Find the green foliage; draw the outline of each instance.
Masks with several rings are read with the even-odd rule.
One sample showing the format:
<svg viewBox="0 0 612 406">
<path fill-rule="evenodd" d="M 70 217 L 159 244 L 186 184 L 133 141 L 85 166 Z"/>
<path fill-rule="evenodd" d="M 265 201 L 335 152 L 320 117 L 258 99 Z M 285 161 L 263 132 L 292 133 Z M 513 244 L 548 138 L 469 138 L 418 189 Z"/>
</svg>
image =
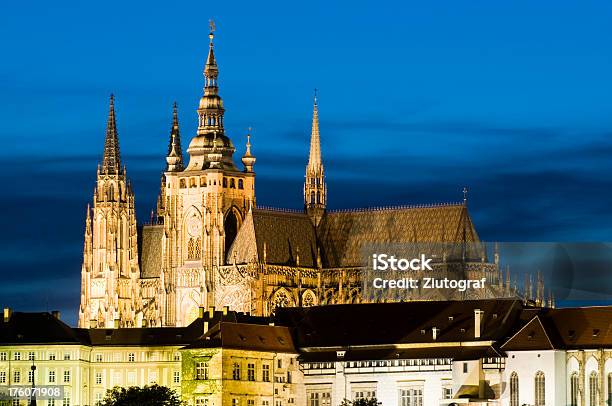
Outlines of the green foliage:
<svg viewBox="0 0 612 406">
<path fill-rule="evenodd" d="M 155 384 L 150 386 L 140 387 L 133 386 L 127 388 L 115 387 L 111 390 L 108 390 L 106 396 L 100 406 L 140 406 L 144 405 L 151 406 L 182 406 L 186 405 L 172 389 Z"/>
<path fill-rule="evenodd" d="M 354 401 L 351 401 L 347 399 L 345 399 L 341 402 L 339 406 L 379 406 L 383 403 L 382 402 L 378 402 L 376 398 L 361 398 Z"/>
</svg>

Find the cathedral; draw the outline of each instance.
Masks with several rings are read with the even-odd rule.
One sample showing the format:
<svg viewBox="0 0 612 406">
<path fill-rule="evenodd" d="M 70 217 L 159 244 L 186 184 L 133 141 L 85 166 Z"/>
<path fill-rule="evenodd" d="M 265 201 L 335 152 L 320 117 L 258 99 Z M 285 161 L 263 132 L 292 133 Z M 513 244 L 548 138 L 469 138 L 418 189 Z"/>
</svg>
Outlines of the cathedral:
<svg viewBox="0 0 612 406">
<path fill-rule="evenodd" d="M 255 192 L 255 159 L 248 136 L 240 167 L 234 160 L 235 147 L 224 129 L 225 111 L 219 91 L 219 73 L 211 29 L 209 50 L 204 69 L 204 89 L 198 108 L 198 130 L 187 146 L 188 162 L 184 161 L 176 104 L 174 108 L 165 169 L 162 176 L 156 212 L 151 223 L 139 226 L 136 219 L 133 190 L 121 160 L 113 97 L 111 96 L 102 163 L 98 167 L 92 206 L 87 207 L 78 327 L 87 328 L 186 326 L 198 317 L 200 309 L 215 306 L 259 316 L 269 316 L 279 307 L 356 303 L 383 300 L 366 296 L 363 287 L 364 267 L 360 252 L 365 245 L 381 243 L 458 244 L 471 247 L 459 253 L 441 253 L 433 269 L 440 274 L 487 280 L 487 288 L 476 297 L 452 292 L 413 292 L 396 300 L 430 300 L 516 297 L 518 291 L 508 275 L 503 278 L 498 256 L 489 261 L 468 212 L 467 199 L 457 203 L 334 211 L 327 209 L 327 187 L 321 151 L 317 100 L 315 95 L 309 153 L 304 182 L 304 209 L 300 211 L 257 207 Z M 536 300 L 543 304 L 543 284 L 538 280 Z"/>
</svg>

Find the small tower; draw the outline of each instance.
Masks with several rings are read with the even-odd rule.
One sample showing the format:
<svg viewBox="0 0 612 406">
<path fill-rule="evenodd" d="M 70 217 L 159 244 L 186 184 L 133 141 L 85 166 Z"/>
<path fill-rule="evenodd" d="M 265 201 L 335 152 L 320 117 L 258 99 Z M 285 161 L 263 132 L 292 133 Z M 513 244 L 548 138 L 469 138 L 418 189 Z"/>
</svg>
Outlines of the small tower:
<svg viewBox="0 0 612 406">
<path fill-rule="evenodd" d="M 249 131 L 247 135 L 246 151 L 245 152 L 244 156 L 242 158 L 242 162 L 244 166 L 244 171 L 247 172 L 253 172 L 253 167 L 256 161 L 256 159 L 251 153 L 251 142 L 250 144 L 251 130 L 252 130 L 249 126 Z"/>
<path fill-rule="evenodd" d="M 304 188 L 304 197 L 305 209 L 316 227 L 318 226 L 325 211 L 327 199 L 327 190 L 325 181 L 324 168 L 322 161 L 321 153 L 319 127 L 318 110 L 316 90 L 315 91 L 313 113 L 310 147 L 309 160 L 306 169 Z"/>
<path fill-rule="evenodd" d="M 170 172 L 181 171 L 184 169 L 179 128 L 177 106 L 176 101 L 173 106 L 173 118 L 168 149 L 167 157 L 166 158 L 167 166 L 166 171 Z"/>
</svg>

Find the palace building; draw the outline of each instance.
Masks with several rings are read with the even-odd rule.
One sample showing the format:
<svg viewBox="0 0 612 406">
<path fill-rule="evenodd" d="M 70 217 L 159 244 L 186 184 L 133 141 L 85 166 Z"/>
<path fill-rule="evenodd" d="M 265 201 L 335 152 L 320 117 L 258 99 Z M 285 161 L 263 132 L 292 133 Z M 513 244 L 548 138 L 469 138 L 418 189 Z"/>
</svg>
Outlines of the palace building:
<svg viewBox="0 0 612 406">
<path fill-rule="evenodd" d="M 86 216 L 79 319 L 79 327 L 88 328 L 188 326 L 197 317 L 199 307 L 216 306 L 260 316 L 271 315 L 277 307 L 306 306 L 365 302 L 379 300 L 363 293 L 364 265 L 361 256 L 361 249 L 368 244 L 458 244 L 471 247 L 459 253 L 439 250 L 434 268 L 438 275 L 487 280 L 487 288 L 477 292 L 460 293 L 437 290 L 413 292 L 396 300 L 438 300 L 516 297 L 518 293 L 508 275 L 502 276 L 497 255 L 494 261 L 489 261 L 468 212 L 467 199 L 457 203 L 334 211 L 327 209 L 328 190 L 321 150 L 317 99 L 315 95 L 309 153 L 304 182 L 304 211 L 260 208 L 256 203 L 254 157 L 249 134 L 240 167 L 234 162 L 234 143 L 225 131 L 225 109 L 220 93 L 218 65 L 211 30 L 209 51 L 204 70 L 204 90 L 198 106 L 198 130 L 187 146 L 188 161 L 184 160 L 177 108 L 175 103 L 167 155 L 154 221 L 141 227 L 137 226 L 133 190 L 121 160 L 114 99 L 111 95 L 103 158 L 98 168 L 92 206 L 88 206 Z M 544 303 L 543 288 L 538 287 L 536 301 Z"/>
</svg>

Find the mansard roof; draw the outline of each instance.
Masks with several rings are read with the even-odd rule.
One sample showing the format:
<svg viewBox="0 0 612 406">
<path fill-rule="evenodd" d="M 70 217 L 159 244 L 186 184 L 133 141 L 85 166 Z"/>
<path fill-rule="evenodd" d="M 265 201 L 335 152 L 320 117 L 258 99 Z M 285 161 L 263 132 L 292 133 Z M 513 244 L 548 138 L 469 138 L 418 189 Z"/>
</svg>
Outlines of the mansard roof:
<svg viewBox="0 0 612 406">
<path fill-rule="evenodd" d="M 0 319 L 0 344 L 10 345 L 31 344 L 81 344 L 81 339 L 80 334 L 58 318 L 47 312 L 32 313 L 18 312 L 14 312 L 7 321 Z"/>
<path fill-rule="evenodd" d="M 294 327 L 296 331 L 296 345 L 300 348 L 311 348 L 394 345 L 399 344 L 416 344 L 457 343 L 469 341 L 496 341 L 508 338 L 515 330 L 516 325 L 521 323 L 521 315 L 524 307 L 519 300 L 496 300 L 430 301 L 336 305 L 297 308 L 281 308 L 277 310 L 277 324 Z M 475 310 L 482 310 L 481 333 L 479 338 L 475 338 Z M 434 327 L 437 331 L 435 340 L 433 334 Z"/>
<path fill-rule="evenodd" d="M 287 353 L 296 353 L 291 333 L 288 327 L 278 326 L 237 323 L 220 322 L 207 332 L 196 342 L 186 347 L 186 349 L 205 348 L 216 348 L 239 349 L 255 351 L 280 352 Z"/>
<path fill-rule="evenodd" d="M 164 232 L 164 225 L 144 225 L 139 234 L 139 255 L 141 275 L 142 278 L 159 278 L 162 267 L 162 239 Z"/>
<path fill-rule="evenodd" d="M 602 348 L 612 348 L 612 306 L 604 306 L 602 307 L 587 307 L 552 309 L 543 309 L 526 325 L 503 344 L 501 348 L 506 351 L 518 350 L 575 349 Z"/>
</svg>

